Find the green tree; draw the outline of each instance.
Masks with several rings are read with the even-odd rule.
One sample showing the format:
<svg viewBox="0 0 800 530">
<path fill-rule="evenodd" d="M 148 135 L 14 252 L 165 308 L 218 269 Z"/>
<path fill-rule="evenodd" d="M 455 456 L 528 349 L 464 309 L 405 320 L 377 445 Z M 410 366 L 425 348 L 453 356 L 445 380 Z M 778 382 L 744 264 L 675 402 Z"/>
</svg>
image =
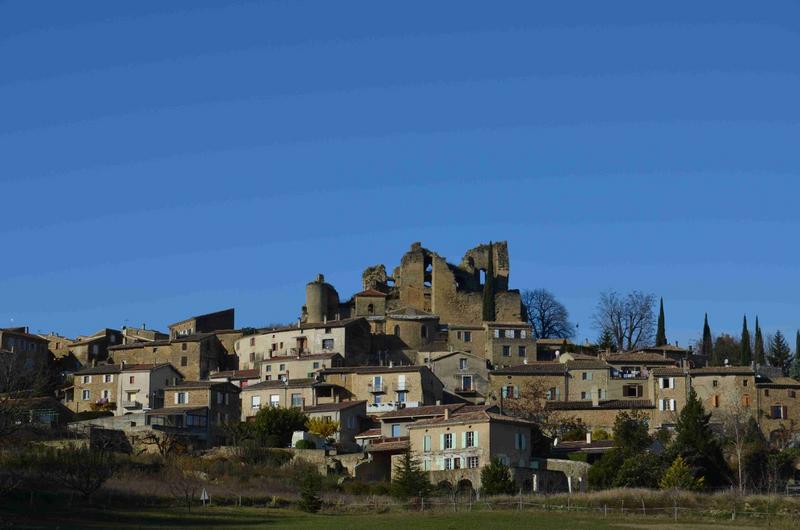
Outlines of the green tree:
<svg viewBox="0 0 800 530">
<path fill-rule="evenodd" d="M 687 402 L 679 414 L 676 424 L 676 435 L 670 451 L 677 456 L 681 456 L 687 465 L 692 468 L 695 478 L 705 477 L 705 483 L 711 486 L 721 486 L 729 482 L 729 471 L 723 455 L 721 447 L 709 425 L 711 415 L 706 413 L 702 404 L 693 388 L 691 388 Z"/>
<path fill-rule="evenodd" d="M 675 459 L 671 466 L 667 469 L 663 477 L 659 483 L 660 489 L 675 489 L 697 491 L 704 489 L 705 485 L 705 479 L 701 476 L 696 478 L 692 469 L 679 454 Z"/>
<path fill-rule="evenodd" d="M 311 513 L 317 513 L 322 507 L 322 500 L 319 495 L 320 488 L 319 477 L 316 473 L 307 472 L 301 480 L 300 499 L 298 503 L 298 508 L 303 511 Z"/>
<path fill-rule="evenodd" d="M 708 321 L 708 317 L 706 312 L 704 321 L 703 334 L 700 353 L 705 356 L 710 361 L 712 365 L 719 365 L 719 359 L 714 355 L 713 342 L 710 327 Z"/>
<path fill-rule="evenodd" d="M 602 332 L 598 340 L 597 345 L 600 350 L 609 351 L 616 351 L 617 349 L 614 339 L 613 335 L 610 330 L 606 328 L 602 330 Z"/>
<path fill-rule="evenodd" d="M 612 487 L 643 488 L 654 488 L 658 487 L 660 478 L 664 472 L 664 468 L 660 457 L 650 452 L 644 452 L 644 453 L 626 458 L 618 469 L 612 483 Z"/>
<path fill-rule="evenodd" d="M 402 459 L 396 464 L 390 490 L 391 494 L 395 497 L 405 499 L 415 497 L 423 497 L 429 494 L 432 490 L 432 486 L 428 479 L 427 473 L 421 469 L 418 463 L 409 450 L 403 454 Z"/>
<path fill-rule="evenodd" d="M 615 419 L 613 431 L 614 446 L 625 452 L 626 456 L 643 452 L 651 445 L 652 439 L 648 432 L 648 419 L 644 414 L 637 410 L 629 411 L 622 411 L 618 413 Z"/>
<path fill-rule="evenodd" d="M 783 374 L 787 374 L 792 360 L 791 357 L 791 350 L 783 334 L 778 329 L 769 342 L 769 352 L 768 359 L 770 364 L 781 369 Z"/>
<path fill-rule="evenodd" d="M 622 411 L 615 417 L 613 437 L 614 446 L 607 452 L 590 468 L 588 477 L 590 486 L 596 489 L 602 489 L 627 485 L 640 485 L 652 483 L 651 476 L 656 475 L 654 481 L 660 476 L 660 464 L 656 463 L 657 459 L 643 456 L 652 442 L 652 438 L 648 435 L 648 420 L 640 411 Z M 639 479 L 635 475 L 644 473 Z"/>
<path fill-rule="evenodd" d="M 660 300 L 660 307 L 658 319 L 657 324 L 656 341 L 655 343 L 656 347 L 663 346 L 667 344 L 667 340 L 665 332 L 665 316 L 664 311 L 663 296 Z"/>
<path fill-rule="evenodd" d="M 765 350 L 763 337 L 760 325 L 758 316 L 757 315 L 755 325 L 754 348 L 754 359 L 757 364 L 762 366 L 766 364 L 765 355 Z"/>
<path fill-rule="evenodd" d="M 738 361 L 738 364 L 746 366 L 751 364 L 752 358 L 752 352 L 750 338 L 750 334 L 748 328 L 746 314 L 743 320 L 743 326 L 740 344 L 741 346 L 741 350 Z"/>
<path fill-rule="evenodd" d="M 736 364 L 741 352 L 741 345 L 738 339 L 728 334 L 724 333 L 718 336 L 714 342 L 714 365 L 719 366 L 723 365 L 726 359 L 727 359 L 730 364 Z"/>
<path fill-rule="evenodd" d="M 495 321 L 495 289 L 493 243 L 490 241 L 488 251 L 488 260 L 483 293 L 483 321 Z"/>
<path fill-rule="evenodd" d="M 289 409 L 274 407 L 268 407 L 260 410 L 256 415 L 253 424 L 253 429 L 257 439 L 264 445 L 271 447 L 288 447 L 291 442 L 292 434 L 296 431 L 305 431 L 308 419 L 306 415 L 298 409 Z"/>
<path fill-rule="evenodd" d="M 792 363 L 790 369 L 790 376 L 796 379 L 800 379 L 800 331 L 797 331 L 796 336 L 796 346 L 794 355 Z"/>
<path fill-rule="evenodd" d="M 495 457 L 491 461 L 490 465 L 484 467 L 481 471 L 481 490 L 484 495 L 494 495 L 511 494 L 515 493 L 515 484 L 511 478 L 510 469 L 499 458 Z"/>
</svg>

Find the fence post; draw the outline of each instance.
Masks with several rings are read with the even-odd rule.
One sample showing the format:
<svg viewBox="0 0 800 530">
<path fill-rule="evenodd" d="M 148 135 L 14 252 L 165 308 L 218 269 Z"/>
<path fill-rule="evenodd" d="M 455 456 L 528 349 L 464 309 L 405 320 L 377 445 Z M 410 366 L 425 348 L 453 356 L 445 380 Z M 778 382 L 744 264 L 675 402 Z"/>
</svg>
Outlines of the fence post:
<svg viewBox="0 0 800 530">
<path fill-rule="evenodd" d="M 642 511 L 644 516 L 646 516 L 646 510 L 644 498 L 642 496 L 641 500 L 642 506 Z"/>
<path fill-rule="evenodd" d="M 621 513 L 624 517 L 624 497 L 621 501 Z"/>
<path fill-rule="evenodd" d="M 421 512 L 424 512 L 424 496 L 422 496 L 420 497 L 421 505 Z"/>
<path fill-rule="evenodd" d="M 678 517 L 678 513 L 677 502 L 678 501 L 674 500 L 674 505 L 673 509 L 674 513 L 674 519 L 677 523 Z"/>
<path fill-rule="evenodd" d="M 607 504 L 604 504 L 604 517 L 607 518 Z"/>
<path fill-rule="evenodd" d="M 521 511 L 522 509 L 522 490 L 520 487 L 518 495 L 518 510 Z"/>
</svg>

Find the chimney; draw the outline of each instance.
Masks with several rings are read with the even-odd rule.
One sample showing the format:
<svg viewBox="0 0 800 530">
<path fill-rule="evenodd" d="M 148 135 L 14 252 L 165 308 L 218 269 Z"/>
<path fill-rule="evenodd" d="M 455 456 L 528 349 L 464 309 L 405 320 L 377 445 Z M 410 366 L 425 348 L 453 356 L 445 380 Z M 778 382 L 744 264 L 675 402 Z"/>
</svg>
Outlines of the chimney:
<svg viewBox="0 0 800 530">
<path fill-rule="evenodd" d="M 441 400 L 436 400 L 435 404 L 438 406 L 442 405 L 441 404 Z"/>
<path fill-rule="evenodd" d="M 587 431 L 586 436 L 586 442 L 587 444 L 591 444 L 592 442 L 592 435 L 591 431 Z"/>
<path fill-rule="evenodd" d="M 450 412 L 449 408 L 445 408 L 444 413 L 444 418 L 445 420 L 449 420 L 450 416 Z"/>
<path fill-rule="evenodd" d="M 126 361 L 124 360 L 121 361 L 121 366 L 122 370 L 124 370 L 126 366 Z"/>
<path fill-rule="evenodd" d="M 326 313 L 323 317 L 323 323 L 327 323 L 327 315 Z"/>
</svg>

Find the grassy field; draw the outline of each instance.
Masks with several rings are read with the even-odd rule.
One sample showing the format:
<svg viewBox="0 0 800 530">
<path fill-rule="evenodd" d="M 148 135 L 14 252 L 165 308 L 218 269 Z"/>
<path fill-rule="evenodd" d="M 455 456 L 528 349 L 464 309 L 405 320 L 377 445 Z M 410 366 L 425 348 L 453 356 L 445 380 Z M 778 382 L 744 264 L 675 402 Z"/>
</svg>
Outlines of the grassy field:
<svg viewBox="0 0 800 530">
<path fill-rule="evenodd" d="M 620 516 L 604 518 L 601 513 L 596 515 L 537 511 L 491 511 L 422 513 L 402 512 L 362 515 L 312 515 L 292 510 L 253 508 L 198 507 L 189 512 L 184 509 L 136 510 L 106 510 L 98 509 L 67 512 L 60 510 L 37 510 L 33 514 L 20 507 L 13 510 L 0 510 L 0 527 L 11 523 L 16 528 L 154 528 L 301 529 L 345 529 L 350 530 L 384 528 L 462 529 L 467 528 L 523 528 L 532 527 L 548 529 L 667 529 L 720 528 L 734 526 L 738 528 L 765 528 L 768 522 L 745 519 L 734 522 L 727 520 L 688 520 L 675 522 L 667 517 Z M 791 518 L 770 521 L 771 528 L 794 528 Z"/>
</svg>

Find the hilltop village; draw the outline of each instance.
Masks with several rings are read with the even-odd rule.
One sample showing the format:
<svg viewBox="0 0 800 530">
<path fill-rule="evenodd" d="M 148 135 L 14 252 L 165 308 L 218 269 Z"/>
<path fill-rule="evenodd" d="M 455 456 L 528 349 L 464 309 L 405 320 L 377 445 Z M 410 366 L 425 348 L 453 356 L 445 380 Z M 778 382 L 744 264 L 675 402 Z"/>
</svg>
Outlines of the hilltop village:
<svg viewBox="0 0 800 530">
<path fill-rule="evenodd" d="M 566 339 L 537 339 L 529 322 L 518 290 L 511 289 L 508 244 L 499 241 L 469 249 L 456 264 L 415 242 L 391 272 L 383 264 L 367 267 L 362 274 L 362 290 L 345 298 L 320 274 L 308 283 L 296 322 L 276 328 L 237 327 L 234 308 L 179 319 L 162 332 L 143 326 L 107 329 L 74 338 L 32 333 L 26 328 L 0 328 L 0 345 L 17 385 L 13 399 L 26 421 L 120 436 L 136 443 L 166 435 L 194 451 L 229 445 L 232 424 L 252 422 L 266 408 L 295 409 L 334 428 L 329 433 L 294 432 L 290 446 L 314 448 L 324 463 L 339 462 L 351 478 L 367 481 L 390 480 L 398 459 L 410 450 L 433 483 L 481 485 L 481 470 L 495 458 L 509 467 L 515 484 L 533 490 L 548 481 L 566 488 L 585 487 L 589 465 L 614 446 L 612 440 L 592 433 L 611 433 L 621 412 L 645 418 L 650 433 L 671 432 L 692 390 L 714 422 L 743 407 L 749 410 L 766 440 L 782 437 L 800 416 L 796 397 L 800 383 L 767 366 L 708 366 L 708 358 L 672 344 L 613 352 L 592 344 L 575 344 Z M 27 375 L 31 366 L 46 367 L 47 383 L 39 386 Z M 550 445 L 547 458 L 536 453 L 538 431 Z"/>
</svg>

